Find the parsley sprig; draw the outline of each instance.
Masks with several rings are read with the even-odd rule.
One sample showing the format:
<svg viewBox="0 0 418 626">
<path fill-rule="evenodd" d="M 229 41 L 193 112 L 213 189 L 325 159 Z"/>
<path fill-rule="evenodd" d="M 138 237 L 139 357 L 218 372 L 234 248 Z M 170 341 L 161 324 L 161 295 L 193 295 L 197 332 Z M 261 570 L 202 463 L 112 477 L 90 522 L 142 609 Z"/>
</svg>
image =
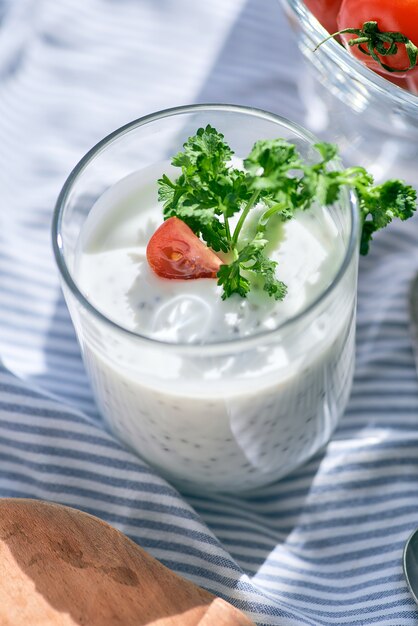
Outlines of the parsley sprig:
<svg viewBox="0 0 418 626">
<path fill-rule="evenodd" d="M 416 208 L 416 190 L 399 180 L 390 180 L 375 187 L 372 176 L 361 166 L 340 170 L 328 168 L 337 155 L 337 147 L 324 141 L 315 145 L 319 161 L 311 165 L 303 161 L 295 145 L 283 139 L 261 140 L 256 142 L 241 168 L 232 166 L 233 151 L 226 143 L 222 134 L 208 124 L 185 142 L 184 149 L 172 158 L 172 165 L 181 169 L 181 174 L 173 181 L 165 173 L 159 181 L 159 199 L 163 204 L 164 219 L 175 216 L 182 220 L 215 251 L 226 253 L 229 260 L 219 268 L 218 283 L 223 289 L 223 300 L 234 294 L 244 297 L 258 283 L 269 296 L 277 300 L 284 299 L 288 288 L 277 276 L 277 262 L 270 260 L 264 251 L 268 242 L 266 235 L 271 218 L 276 215 L 283 221 L 293 218 L 295 211 L 309 209 L 315 204 L 326 206 L 336 203 L 343 187 L 349 187 L 357 192 L 362 221 L 360 252 L 366 255 L 374 232 L 384 227 L 395 217 L 404 220 L 411 217 Z M 255 206 L 260 208 L 252 240 L 242 237 L 242 228 Z M 231 229 L 231 219 L 235 216 L 235 228 Z"/>
</svg>

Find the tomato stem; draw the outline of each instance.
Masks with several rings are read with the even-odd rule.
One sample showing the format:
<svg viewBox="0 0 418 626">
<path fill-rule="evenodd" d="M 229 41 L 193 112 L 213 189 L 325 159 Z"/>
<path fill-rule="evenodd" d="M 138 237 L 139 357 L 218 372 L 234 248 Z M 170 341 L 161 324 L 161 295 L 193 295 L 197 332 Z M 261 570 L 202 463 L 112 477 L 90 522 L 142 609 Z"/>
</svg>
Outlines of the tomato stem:
<svg viewBox="0 0 418 626">
<path fill-rule="evenodd" d="M 351 34 L 356 35 L 356 38 L 351 39 L 347 42 L 350 47 L 357 46 L 362 53 L 372 57 L 382 68 L 391 73 L 404 73 L 412 69 L 416 66 L 418 58 L 418 48 L 411 40 L 400 32 L 393 31 L 380 31 L 376 21 L 363 22 L 362 28 L 346 28 L 332 34 L 323 40 L 314 48 L 315 53 L 321 45 L 330 39 L 342 34 Z M 409 67 L 396 69 L 384 63 L 380 57 L 387 57 L 396 55 L 399 50 L 399 44 L 403 44 L 407 53 L 409 62 Z M 361 47 L 365 45 L 368 48 Z"/>
</svg>

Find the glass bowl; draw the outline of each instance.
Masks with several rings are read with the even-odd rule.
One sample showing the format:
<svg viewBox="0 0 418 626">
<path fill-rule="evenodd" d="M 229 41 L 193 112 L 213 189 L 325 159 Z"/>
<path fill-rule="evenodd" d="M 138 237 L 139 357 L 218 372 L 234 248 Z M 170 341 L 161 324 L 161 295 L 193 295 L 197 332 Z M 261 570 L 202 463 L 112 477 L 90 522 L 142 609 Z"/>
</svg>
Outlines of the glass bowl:
<svg viewBox="0 0 418 626">
<path fill-rule="evenodd" d="M 299 48 L 306 62 L 299 82 L 301 95 L 307 110 L 307 118 L 305 124 L 322 138 L 338 143 L 343 160 L 349 165 L 363 165 L 372 172 L 377 180 L 390 177 L 402 178 L 413 184 L 418 182 L 417 162 L 418 158 L 418 97 L 374 73 L 356 59 L 334 39 L 327 41 L 314 53 L 315 47 L 329 35 L 301 0 L 282 0 L 285 11 L 296 33 Z"/>
</svg>

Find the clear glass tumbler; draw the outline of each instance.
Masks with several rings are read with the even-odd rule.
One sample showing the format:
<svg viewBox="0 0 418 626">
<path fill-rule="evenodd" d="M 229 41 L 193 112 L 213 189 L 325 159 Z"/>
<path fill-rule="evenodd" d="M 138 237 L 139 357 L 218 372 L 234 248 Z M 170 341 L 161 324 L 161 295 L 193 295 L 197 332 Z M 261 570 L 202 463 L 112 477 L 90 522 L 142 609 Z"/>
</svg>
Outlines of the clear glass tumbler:
<svg viewBox="0 0 418 626">
<path fill-rule="evenodd" d="M 290 472 L 326 444 L 345 408 L 350 391 L 353 369 L 359 223 L 355 198 L 348 192 L 329 210 L 344 251 L 342 265 L 334 268 L 333 282 L 304 310 L 275 329 L 249 337 L 202 345 L 171 343 L 152 339 L 122 327 L 97 310 L 78 287 L 74 269 L 79 234 L 92 207 L 105 191 L 126 176 L 167 159 L 179 150 L 188 136 L 209 123 L 223 133 L 238 156 L 245 156 L 257 139 L 283 137 L 296 143 L 302 155 L 309 161 L 318 159 L 313 146 L 315 138 L 301 128 L 277 116 L 261 111 L 226 105 L 198 105 L 168 110 L 134 121 L 103 140 L 86 155 L 70 175 L 58 199 L 53 220 L 53 245 L 64 292 L 99 409 L 111 430 L 132 449 L 169 479 L 184 489 L 240 492 L 262 486 Z"/>
<path fill-rule="evenodd" d="M 327 41 L 314 53 L 315 47 L 329 35 L 304 4 L 303 0 L 281 0 L 296 34 L 298 44 L 306 62 L 299 82 L 301 96 L 308 112 L 306 123 L 310 129 L 324 138 L 339 144 L 343 160 L 349 164 L 363 165 L 373 173 L 377 180 L 389 177 L 405 179 L 412 184 L 418 184 L 418 97 L 385 79 L 367 68 L 334 39 Z"/>
</svg>

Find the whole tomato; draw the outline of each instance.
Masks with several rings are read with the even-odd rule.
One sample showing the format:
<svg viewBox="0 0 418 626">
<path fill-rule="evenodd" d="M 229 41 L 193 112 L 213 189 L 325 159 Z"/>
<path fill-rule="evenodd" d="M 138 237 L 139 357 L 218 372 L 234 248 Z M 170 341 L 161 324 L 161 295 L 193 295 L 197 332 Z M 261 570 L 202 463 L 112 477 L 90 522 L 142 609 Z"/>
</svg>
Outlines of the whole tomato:
<svg viewBox="0 0 418 626">
<path fill-rule="evenodd" d="M 334 33 L 338 30 L 337 21 L 337 15 L 341 4 L 341 0 L 305 0 L 305 4 L 321 24 L 330 34 Z"/>
<path fill-rule="evenodd" d="M 338 32 L 347 28 L 361 29 L 364 23 L 373 21 L 377 22 L 379 32 L 395 32 L 402 33 L 418 47 L 418 0 L 342 0 L 339 12 L 337 16 Z M 406 48 L 404 43 L 397 43 L 397 53 L 392 55 L 377 55 L 383 64 L 396 71 L 396 76 L 400 77 L 405 76 L 410 63 Z M 351 53 L 370 68 L 384 73 L 391 74 L 390 70 L 383 69 L 377 61 L 363 53 L 358 45 L 348 46 L 348 41 L 357 37 L 352 34 L 342 34 L 341 38 Z M 365 44 L 360 44 L 363 50 L 367 49 Z"/>
</svg>

